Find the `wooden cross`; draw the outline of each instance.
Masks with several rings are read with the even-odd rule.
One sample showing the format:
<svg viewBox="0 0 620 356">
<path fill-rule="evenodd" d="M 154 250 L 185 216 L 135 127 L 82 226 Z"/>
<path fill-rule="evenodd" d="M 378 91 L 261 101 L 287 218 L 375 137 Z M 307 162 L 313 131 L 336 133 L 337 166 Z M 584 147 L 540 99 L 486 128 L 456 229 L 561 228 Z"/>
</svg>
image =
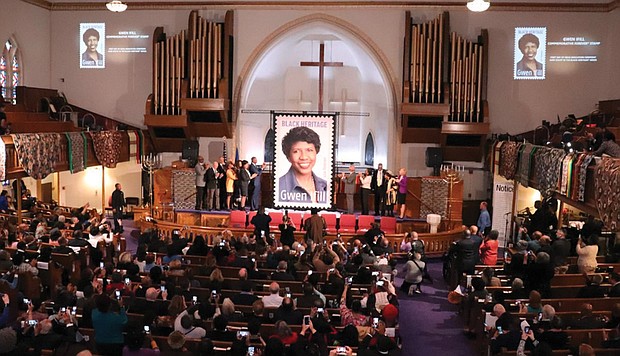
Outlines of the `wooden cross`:
<svg viewBox="0 0 620 356">
<path fill-rule="evenodd" d="M 325 62 L 325 47 L 324 43 L 320 43 L 319 62 L 300 62 L 300 66 L 310 66 L 319 67 L 319 88 L 318 109 L 319 113 L 323 111 L 324 74 L 325 67 L 343 67 L 343 62 Z"/>
</svg>

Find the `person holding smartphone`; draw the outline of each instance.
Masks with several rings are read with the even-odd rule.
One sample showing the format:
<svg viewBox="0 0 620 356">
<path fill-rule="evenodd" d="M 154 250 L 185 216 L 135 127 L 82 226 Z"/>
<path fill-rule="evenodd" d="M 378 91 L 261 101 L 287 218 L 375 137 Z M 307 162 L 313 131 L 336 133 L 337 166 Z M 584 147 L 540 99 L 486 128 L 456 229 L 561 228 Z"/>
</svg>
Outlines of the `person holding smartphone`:
<svg viewBox="0 0 620 356">
<path fill-rule="evenodd" d="M 287 215 L 283 215 L 282 219 L 282 223 L 278 226 L 281 233 L 280 241 L 282 245 L 289 246 L 291 249 L 294 242 L 295 242 L 294 231 L 296 231 L 296 227 L 294 223 L 291 218 Z"/>
<path fill-rule="evenodd" d="M 117 355 L 122 353 L 124 342 L 123 330 L 128 320 L 122 299 L 117 301 L 113 300 L 106 294 L 99 294 L 95 299 L 96 309 L 93 310 L 91 315 L 93 327 L 95 334 L 95 342 L 99 353 Z M 115 312 L 112 304 L 118 304 L 120 310 Z"/>
<path fill-rule="evenodd" d="M 340 308 L 341 324 L 343 326 L 349 325 L 360 326 L 369 326 L 369 317 L 362 313 L 362 308 L 361 301 L 357 299 L 352 300 L 350 310 L 347 306 L 347 293 L 349 289 L 349 284 L 345 284 L 344 289 L 342 295 L 340 299 Z"/>
</svg>

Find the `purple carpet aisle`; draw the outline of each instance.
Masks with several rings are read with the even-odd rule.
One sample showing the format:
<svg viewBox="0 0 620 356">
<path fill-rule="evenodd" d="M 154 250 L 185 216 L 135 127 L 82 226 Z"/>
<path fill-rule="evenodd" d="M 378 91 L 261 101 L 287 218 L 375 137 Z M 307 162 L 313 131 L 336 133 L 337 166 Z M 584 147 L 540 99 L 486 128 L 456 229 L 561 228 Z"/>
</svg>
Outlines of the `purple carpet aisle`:
<svg viewBox="0 0 620 356">
<path fill-rule="evenodd" d="M 400 333 L 403 340 L 403 355 L 423 355 L 428 356 L 439 355 L 462 356 L 471 356 L 475 355 L 473 342 L 465 337 L 463 333 L 463 323 L 461 317 L 456 314 L 457 307 L 447 302 L 447 287 L 441 276 L 442 264 L 441 260 L 431 260 L 427 267 L 434 280 L 434 284 L 430 285 L 426 281 L 422 287 L 423 294 L 410 297 L 399 291 L 400 314 L 399 318 L 400 324 Z M 397 290 L 402 282 L 402 278 L 396 278 Z M 399 272 L 404 267 L 399 264 Z"/>
</svg>

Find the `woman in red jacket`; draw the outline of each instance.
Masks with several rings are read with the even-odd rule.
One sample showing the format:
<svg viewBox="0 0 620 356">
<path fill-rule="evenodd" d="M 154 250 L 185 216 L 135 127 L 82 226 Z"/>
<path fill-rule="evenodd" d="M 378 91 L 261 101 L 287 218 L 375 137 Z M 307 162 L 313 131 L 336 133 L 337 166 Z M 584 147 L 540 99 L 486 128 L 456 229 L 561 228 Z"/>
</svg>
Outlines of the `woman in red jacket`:
<svg viewBox="0 0 620 356">
<path fill-rule="evenodd" d="M 497 265 L 497 260 L 498 242 L 497 240 L 499 233 L 497 230 L 491 230 L 488 235 L 484 238 L 483 242 L 480 247 L 480 259 L 482 264 L 487 265 Z"/>
</svg>

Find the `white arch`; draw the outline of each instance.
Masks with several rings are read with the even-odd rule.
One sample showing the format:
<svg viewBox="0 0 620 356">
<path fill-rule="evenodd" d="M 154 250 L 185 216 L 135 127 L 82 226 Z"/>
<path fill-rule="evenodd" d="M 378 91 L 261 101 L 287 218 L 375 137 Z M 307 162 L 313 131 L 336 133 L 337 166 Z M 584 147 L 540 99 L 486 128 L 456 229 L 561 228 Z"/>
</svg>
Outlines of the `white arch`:
<svg viewBox="0 0 620 356">
<path fill-rule="evenodd" d="M 400 135 L 398 115 L 399 92 L 396 76 L 392 69 L 386 56 L 375 42 L 357 27 L 337 17 L 319 13 L 306 16 L 286 23 L 267 36 L 252 52 L 240 72 L 235 86 L 234 99 L 235 107 L 233 116 L 238 128 L 242 109 L 251 109 L 248 104 L 254 82 L 260 74 L 261 68 L 265 68 L 265 61 L 269 54 L 284 43 L 312 29 L 320 29 L 333 33 L 344 41 L 355 47 L 369 59 L 370 63 L 366 63 L 367 68 L 374 67 L 380 78 L 377 82 L 384 90 L 385 102 L 380 105 L 385 108 L 388 130 L 386 159 L 396 163 L 400 156 L 395 148 L 400 140 Z M 376 145 L 381 143 L 377 141 L 378 135 L 372 134 Z M 361 138 L 365 142 L 366 134 Z"/>
</svg>

